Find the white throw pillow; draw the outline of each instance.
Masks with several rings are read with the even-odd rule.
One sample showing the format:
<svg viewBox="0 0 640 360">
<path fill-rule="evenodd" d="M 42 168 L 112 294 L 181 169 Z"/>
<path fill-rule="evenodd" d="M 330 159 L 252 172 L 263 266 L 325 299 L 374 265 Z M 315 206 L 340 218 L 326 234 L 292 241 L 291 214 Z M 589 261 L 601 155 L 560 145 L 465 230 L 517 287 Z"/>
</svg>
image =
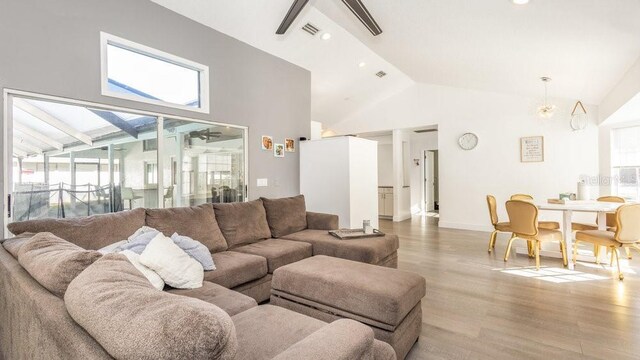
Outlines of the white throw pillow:
<svg viewBox="0 0 640 360">
<path fill-rule="evenodd" d="M 128 259 L 134 266 L 137 269 L 144 275 L 155 288 L 159 290 L 163 290 L 165 284 L 162 278 L 155 272 L 141 263 L 139 259 L 140 255 L 130 250 L 125 250 L 119 253 L 125 255 Z"/>
<path fill-rule="evenodd" d="M 159 232 L 149 243 L 140 256 L 140 262 L 157 273 L 169 286 L 182 289 L 190 289 L 202 287 L 203 283 L 204 271 L 202 265 L 197 261 L 191 257 L 169 238 Z"/>
</svg>

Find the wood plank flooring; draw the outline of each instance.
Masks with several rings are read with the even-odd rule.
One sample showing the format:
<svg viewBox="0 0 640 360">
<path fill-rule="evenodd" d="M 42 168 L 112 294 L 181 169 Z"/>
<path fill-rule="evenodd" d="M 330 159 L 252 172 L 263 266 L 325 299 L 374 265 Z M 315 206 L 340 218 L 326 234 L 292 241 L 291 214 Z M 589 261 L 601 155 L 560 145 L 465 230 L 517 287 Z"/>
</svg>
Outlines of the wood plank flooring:
<svg viewBox="0 0 640 360">
<path fill-rule="evenodd" d="M 495 253 L 487 254 L 489 233 L 447 229 L 439 229 L 432 218 L 417 217 L 400 223 L 381 221 L 380 227 L 383 231 L 400 236 L 399 268 L 421 274 L 427 281 L 427 295 L 422 301 L 423 321 L 421 336 L 406 359 L 640 359 L 640 253 L 635 252 L 626 269 L 624 282 L 617 281 L 617 273 L 606 265 L 599 267 L 577 263 L 576 272 L 606 277 L 600 280 L 578 281 L 555 283 L 535 278 L 504 273 L 499 270 L 535 266 L 534 261 L 523 255 L 512 254 L 508 263 L 502 262 L 507 240 L 507 235 L 499 235 Z M 563 268 L 560 259 L 542 258 L 541 266 L 551 268 Z"/>
</svg>

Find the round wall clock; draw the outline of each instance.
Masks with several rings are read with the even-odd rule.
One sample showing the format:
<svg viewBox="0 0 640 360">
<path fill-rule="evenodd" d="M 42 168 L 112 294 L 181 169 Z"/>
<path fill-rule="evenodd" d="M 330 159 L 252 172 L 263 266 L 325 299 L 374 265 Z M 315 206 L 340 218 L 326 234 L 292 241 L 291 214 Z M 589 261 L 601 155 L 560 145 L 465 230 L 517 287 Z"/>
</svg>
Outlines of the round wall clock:
<svg viewBox="0 0 640 360">
<path fill-rule="evenodd" d="M 477 146 L 478 142 L 478 136 L 472 133 L 465 133 L 458 139 L 458 143 L 461 148 L 465 150 L 470 150 L 474 149 Z"/>
</svg>

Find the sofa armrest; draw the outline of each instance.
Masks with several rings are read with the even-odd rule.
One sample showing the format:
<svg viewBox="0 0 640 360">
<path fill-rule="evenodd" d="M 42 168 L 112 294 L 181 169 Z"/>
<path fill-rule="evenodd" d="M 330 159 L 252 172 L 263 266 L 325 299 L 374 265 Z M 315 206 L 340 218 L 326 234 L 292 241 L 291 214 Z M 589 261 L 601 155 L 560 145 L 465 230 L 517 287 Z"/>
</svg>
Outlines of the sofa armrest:
<svg viewBox="0 0 640 360">
<path fill-rule="evenodd" d="M 320 213 L 312 212 L 306 212 L 307 224 L 307 228 L 314 230 L 337 230 L 339 227 L 339 218 L 337 215 Z"/>
<path fill-rule="evenodd" d="M 368 327 L 353 320 L 345 319 L 341 319 L 331 323 L 296 343 L 272 359 L 275 360 L 297 360 L 302 359 L 331 360 L 373 359 L 374 343 L 374 335 L 372 330 Z"/>
</svg>

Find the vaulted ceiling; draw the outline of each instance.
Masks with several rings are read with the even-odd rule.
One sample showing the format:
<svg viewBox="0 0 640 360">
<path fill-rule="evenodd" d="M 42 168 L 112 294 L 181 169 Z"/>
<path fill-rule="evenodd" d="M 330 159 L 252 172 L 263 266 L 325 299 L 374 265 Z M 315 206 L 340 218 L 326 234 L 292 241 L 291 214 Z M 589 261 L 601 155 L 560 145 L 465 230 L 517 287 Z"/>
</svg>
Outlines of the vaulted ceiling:
<svg viewBox="0 0 640 360">
<path fill-rule="evenodd" d="M 284 37 L 275 35 L 275 30 L 291 4 L 291 0 L 151 0 L 157 3 L 238 39 L 310 70 L 312 74 L 312 118 L 329 124 L 334 123 L 365 106 L 403 90 L 415 82 L 420 82 L 529 96 L 541 96 L 543 89 L 538 77 L 549 76 L 554 79 L 549 88 L 549 96 L 578 99 L 597 106 L 640 56 L 640 0 L 532 0 L 526 5 L 515 5 L 509 0 L 363 0 L 384 32 L 374 38 L 339 0 L 311 0 Z M 329 41 L 313 37 L 299 29 L 308 22 L 333 35 Z M 373 75 L 380 69 L 389 74 L 381 80 Z M 357 67 L 360 62 L 368 63 L 364 68 Z"/>
</svg>

